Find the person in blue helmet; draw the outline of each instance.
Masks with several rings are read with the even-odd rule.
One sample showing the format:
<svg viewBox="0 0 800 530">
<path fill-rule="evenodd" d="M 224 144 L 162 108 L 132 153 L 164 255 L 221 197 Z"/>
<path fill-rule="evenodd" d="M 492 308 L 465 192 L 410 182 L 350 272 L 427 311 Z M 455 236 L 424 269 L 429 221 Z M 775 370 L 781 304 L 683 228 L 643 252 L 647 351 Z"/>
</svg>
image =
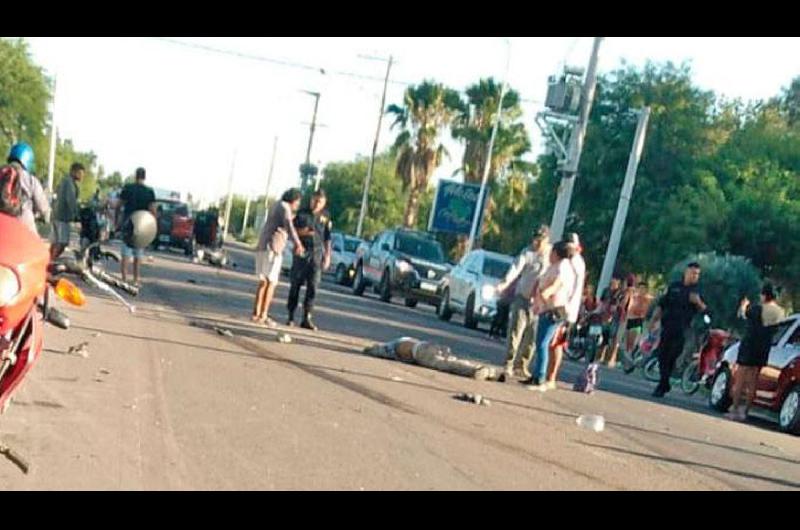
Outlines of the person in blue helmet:
<svg viewBox="0 0 800 530">
<path fill-rule="evenodd" d="M 49 222 L 50 208 L 45 192 L 39 180 L 34 176 L 35 166 L 35 158 L 33 149 L 27 143 L 21 142 L 12 146 L 6 161 L 19 172 L 20 176 L 21 211 L 19 219 L 27 225 L 33 232 L 38 234 L 36 226 L 36 216 L 39 215 L 45 222 Z"/>
</svg>

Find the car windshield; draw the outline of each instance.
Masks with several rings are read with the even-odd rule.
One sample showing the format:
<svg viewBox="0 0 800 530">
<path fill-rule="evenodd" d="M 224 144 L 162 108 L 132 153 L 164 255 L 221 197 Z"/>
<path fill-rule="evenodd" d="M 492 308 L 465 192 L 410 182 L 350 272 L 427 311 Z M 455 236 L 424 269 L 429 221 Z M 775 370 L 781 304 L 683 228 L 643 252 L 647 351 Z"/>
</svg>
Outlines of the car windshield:
<svg viewBox="0 0 800 530">
<path fill-rule="evenodd" d="M 504 277 L 509 270 L 511 263 L 487 257 L 484 261 L 483 270 L 483 275 L 499 279 Z"/>
<path fill-rule="evenodd" d="M 361 242 L 361 241 L 357 239 L 345 238 L 345 251 L 348 252 L 356 252 Z"/>
<path fill-rule="evenodd" d="M 444 262 L 443 253 L 440 244 L 435 241 L 418 237 L 411 236 L 406 234 L 397 234 L 396 245 L 397 250 L 405 254 L 415 257 L 434 262 Z"/>
</svg>

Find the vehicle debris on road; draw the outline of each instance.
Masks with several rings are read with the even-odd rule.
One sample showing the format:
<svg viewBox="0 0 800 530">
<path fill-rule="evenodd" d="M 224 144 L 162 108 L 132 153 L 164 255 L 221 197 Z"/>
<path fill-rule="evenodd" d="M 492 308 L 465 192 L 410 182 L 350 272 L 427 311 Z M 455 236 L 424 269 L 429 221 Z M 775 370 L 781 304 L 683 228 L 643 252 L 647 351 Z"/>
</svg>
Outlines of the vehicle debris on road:
<svg viewBox="0 0 800 530">
<path fill-rule="evenodd" d="M 455 399 L 462 401 L 473 403 L 477 405 L 486 406 L 491 406 L 491 401 L 485 398 L 480 394 L 462 393 L 455 396 Z"/>
<path fill-rule="evenodd" d="M 599 415 L 582 415 L 575 419 L 578 426 L 598 433 L 603 431 L 605 426 L 605 420 L 603 416 Z"/>
<path fill-rule="evenodd" d="M 87 342 L 83 342 L 77 345 L 69 347 L 68 354 L 72 355 L 76 355 L 80 356 L 84 358 L 89 358 L 89 353 L 87 348 L 89 343 Z"/>
<path fill-rule="evenodd" d="M 416 364 L 433 369 L 479 380 L 498 380 L 499 374 L 497 369 L 478 362 L 461 359 L 453 355 L 449 347 L 439 345 L 409 337 L 403 337 L 384 343 L 378 343 L 364 348 L 363 353 L 368 355 L 410 363 Z"/>
<path fill-rule="evenodd" d="M 214 330 L 220 335 L 228 337 L 233 337 L 233 333 L 230 330 L 218 327 L 214 327 Z"/>
<path fill-rule="evenodd" d="M 276 336 L 276 341 L 282 343 L 287 344 L 292 342 L 292 337 L 288 333 L 282 332 L 278 332 Z"/>
</svg>

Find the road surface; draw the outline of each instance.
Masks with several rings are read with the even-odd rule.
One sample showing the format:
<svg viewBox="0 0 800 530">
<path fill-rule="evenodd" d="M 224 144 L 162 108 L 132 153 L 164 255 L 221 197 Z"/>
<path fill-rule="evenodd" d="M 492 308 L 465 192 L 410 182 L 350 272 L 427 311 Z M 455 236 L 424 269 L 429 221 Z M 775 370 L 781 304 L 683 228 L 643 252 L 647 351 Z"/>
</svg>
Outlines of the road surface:
<svg viewBox="0 0 800 530">
<path fill-rule="evenodd" d="M 0 458 L 0 484 L 6 489 L 395 490 L 575 489 L 586 490 L 688 489 L 695 490 L 799 489 L 800 481 L 800 439 L 780 433 L 768 422 L 732 423 L 709 411 L 702 396 L 687 397 L 675 392 L 660 402 L 649 397 L 653 385 L 636 376 L 603 370 L 598 393 L 586 396 L 569 390 L 581 366 L 566 362 L 557 391 L 536 394 L 516 383 L 481 382 L 359 354 L 365 345 L 406 335 L 444 343 L 460 356 L 502 364 L 503 344 L 487 339 L 485 332 L 465 329 L 459 316 L 449 323 L 439 322 L 431 307 L 405 308 L 400 299 L 389 305 L 371 294 L 357 299 L 345 288 L 326 282 L 321 290 L 315 318 L 321 332 L 291 329 L 293 344 L 278 344 L 275 331 L 249 323 L 254 284 L 252 253 L 237 246 L 230 249 L 237 267 L 226 271 L 191 263 L 179 254 L 159 253 L 143 269 L 145 284 L 136 315 L 94 291 L 86 308 L 68 308 L 74 326 L 67 332 L 48 327 L 45 353 L 0 421 L 0 440 L 25 457 L 32 467 L 25 475 L 9 460 Z M 607 427 L 601 434 L 579 428 L 575 420 L 579 414 L 603 414 Z M 479 392 L 492 402 L 488 408 L 453 399 L 460 392 Z M 287 286 L 282 282 L 271 314 L 284 321 Z M 88 341 L 88 358 L 68 353 L 69 347 Z M 230 337 L 214 330 L 230 330 Z"/>
</svg>

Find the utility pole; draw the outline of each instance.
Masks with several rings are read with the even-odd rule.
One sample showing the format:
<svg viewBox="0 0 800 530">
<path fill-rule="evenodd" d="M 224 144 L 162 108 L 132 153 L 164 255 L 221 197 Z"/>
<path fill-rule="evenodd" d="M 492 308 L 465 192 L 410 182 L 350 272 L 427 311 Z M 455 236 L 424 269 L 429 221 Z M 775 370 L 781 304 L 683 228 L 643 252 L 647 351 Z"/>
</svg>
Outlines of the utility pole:
<svg viewBox="0 0 800 530">
<path fill-rule="evenodd" d="M 495 116 L 494 122 L 490 139 L 487 149 L 487 153 L 478 200 L 474 212 L 469 237 L 467 243 L 465 255 L 469 253 L 473 248 L 475 240 L 478 236 L 478 221 L 482 216 L 483 206 L 491 165 L 491 158 L 494 144 L 502 113 L 502 105 L 507 86 L 507 80 L 510 63 L 510 43 L 507 41 L 508 50 L 505 71 L 500 93 L 497 112 Z"/>
<path fill-rule="evenodd" d="M 57 139 L 56 113 L 57 89 L 57 73 L 54 77 L 51 125 L 51 132 L 48 171 L 48 185 L 47 187 L 50 198 L 52 200 L 54 184 L 54 169 L 56 149 Z"/>
<path fill-rule="evenodd" d="M 308 187 L 311 179 L 317 174 L 318 168 L 310 164 L 310 158 L 314 135 L 316 127 L 316 120 L 320 95 L 318 92 L 303 91 L 308 94 L 314 96 L 315 100 L 312 121 L 310 125 L 310 132 L 305 161 L 305 163 L 300 166 L 301 184 L 301 188 L 305 191 Z"/>
<path fill-rule="evenodd" d="M 223 241 L 226 239 L 230 228 L 230 218 L 232 206 L 233 183 L 235 167 L 236 157 L 236 150 L 234 150 L 230 176 L 229 178 L 227 200 L 226 204 L 225 219 L 225 225 L 223 235 Z"/>
<path fill-rule="evenodd" d="M 389 77 L 394 58 L 391 55 L 388 60 L 382 95 L 376 132 L 373 145 L 368 171 L 364 185 L 356 236 L 361 239 L 364 219 L 366 214 L 368 202 L 368 194 L 374 168 L 374 162 L 378 145 L 383 116 L 385 112 L 385 107 L 386 95 Z M 378 57 L 364 57 L 373 60 L 386 60 Z"/>
<path fill-rule="evenodd" d="M 267 180 L 265 199 L 264 203 L 265 213 L 265 220 L 268 213 L 269 195 L 273 173 L 278 141 L 278 136 L 274 136 L 273 147 L 271 159 Z"/>
<path fill-rule="evenodd" d="M 563 172 L 552 220 L 550 225 L 551 239 L 556 242 L 562 238 L 581 155 L 585 136 L 596 87 L 599 50 L 603 37 L 595 37 L 585 80 L 582 88 L 579 119 L 577 124 L 573 130 L 570 139 L 568 155 L 563 167 Z"/>
<path fill-rule="evenodd" d="M 603 265 L 597 292 L 601 294 L 609 284 L 613 273 L 626 220 L 630 200 L 635 184 L 636 175 L 644 145 L 651 107 L 644 107 L 639 113 L 638 122 L 623 184 L 608 246 Z"/>
</svg>

